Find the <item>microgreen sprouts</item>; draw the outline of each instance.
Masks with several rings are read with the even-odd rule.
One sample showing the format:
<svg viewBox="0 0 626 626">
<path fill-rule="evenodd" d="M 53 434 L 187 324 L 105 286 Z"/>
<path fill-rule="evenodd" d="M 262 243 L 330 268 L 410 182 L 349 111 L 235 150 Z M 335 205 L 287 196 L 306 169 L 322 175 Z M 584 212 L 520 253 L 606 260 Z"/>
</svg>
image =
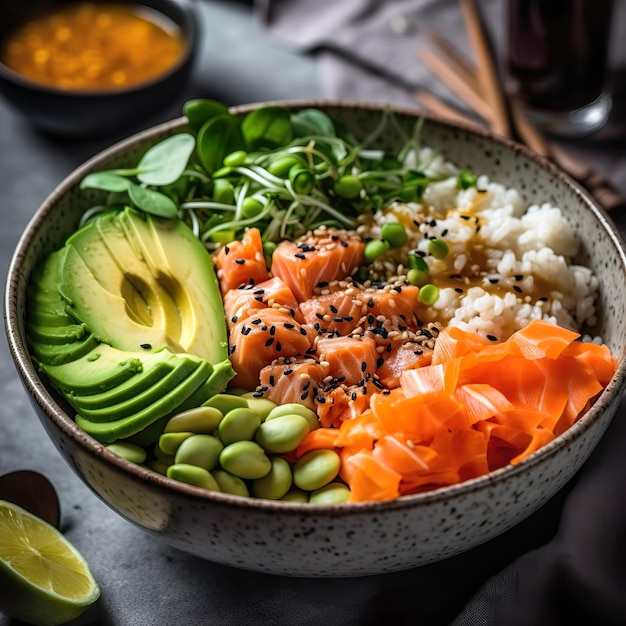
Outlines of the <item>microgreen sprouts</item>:
<svg viewBox="0 0 626 626">
<path fill-rule="evenodd" d="M 191 130 L 168 137 L 153 146 L 142 156 L 135 168 L 107 170 L 91 173 L 82 180 L 81 187 L 110 192 L 109 202 L 103 207 L 96 207 L 90 214 L 112 205 L 130 204 L 143 211 L 165 218 L 179 217 L 187 222 L 209 249 L 242 236 L 244 229 L 254 225 L 261 230 L 265 243 L 294 238 L 323 224 L 355 229 L 361 215 L 383 209 L 394 201 L 419 202 L 425 188 L 433 179 L 424 173 L 428 164 L 420 162 L 420 139 L 423 120 L 419 119 L 411 133 L 407 134 L 390 110 L 385 110 L 373 131 L 361 142 L 323 111 L 312 108 L 295 111 L 276 105 L 262 107 L 242 116 L 233 115 L 222 103 L 199 99 L 187 101 L 183 109 Z M 403 146 L 397 154 L 388 153 L 376 146 L 389 131 L 402 137 Z M 470 172 L 458 180 L 464 186 L 473 183 Z"/>
</svg>

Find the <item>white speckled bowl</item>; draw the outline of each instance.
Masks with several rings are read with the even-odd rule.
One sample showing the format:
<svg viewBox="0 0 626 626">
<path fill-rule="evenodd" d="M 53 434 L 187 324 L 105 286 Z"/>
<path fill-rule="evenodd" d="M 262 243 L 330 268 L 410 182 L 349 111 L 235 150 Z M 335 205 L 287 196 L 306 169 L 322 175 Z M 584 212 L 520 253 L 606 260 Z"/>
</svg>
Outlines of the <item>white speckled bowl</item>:
<svg viewBox="0 0 626 626">
<path fill-rule="evenodd" d="M 318 506 L 242 498 L 198 489 L 166 478 L 128 462 L 109 451 L 74 425 L 66 404 L 39 377 L 26 348 L 24 322 L 26 286 L 35 265 L 64 242 L 94 198 L 78 190 L 78 182 L 91 170 L 133 165 L 144 150 L 159 139 L 180 130 L 186 122 L 180 118 L 119 143 L 86 163 L 60 184 L 37 211 L 18 244 L 8 275 L 5 312 L 7 334 L 13 359 L 44 428 L 65 459 L 96 494 L 127 519 L 175 547 L 216 562 L 267 573 L 300 576 L 351 576 L 390 572 L 422 565 L 449 557 L 491 539 L 521 521 L 552 497 L 577 471 L 596 446 L 615 413 L 625 383 L 626 309 L 626 258 L 623 242 L 612 222 L 577 186 L 552 166 L 518 146 L 428 117 L 423 130 L 423 143 L 441 149 L 451 161 L 519 189 L 529 199 L 544 199 L 561 208 L 579 233 L 583 244 L 580 261 L 590 264 L 602 284 L 598 330 L 620 362 L 616 374 L 595 405 L 571 429 L 515 467 L 510 466 L 461 484 L 384 503 Z M 288 104 L 293 107 L 318 106 L 343 120 L 359 137 L 371 130 L 380 118 L 381 107 L 349 103 L 301 102 Z M 414 126 L 415 112 L 397 110 L 398 119 L 408 130 Z M 397 146 L 398 137 L 386 136 L 387 148 Z"/>
</svg>

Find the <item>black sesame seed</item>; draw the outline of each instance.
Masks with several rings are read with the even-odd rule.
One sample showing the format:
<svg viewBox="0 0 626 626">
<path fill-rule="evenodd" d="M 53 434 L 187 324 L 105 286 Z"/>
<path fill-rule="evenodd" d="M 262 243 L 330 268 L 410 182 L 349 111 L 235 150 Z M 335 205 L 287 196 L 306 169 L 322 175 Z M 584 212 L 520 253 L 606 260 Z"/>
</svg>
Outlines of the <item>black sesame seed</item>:
<svg viewBox="0 0 626 626">
<path fill-rule="evenodd" d="M 271 346 L 274 342 L 274 338 L 270 337 L 265 343 L 265 347 L 267 347 Z"/>
<path fill-rule="evenodd" d="M 280 342 L 278 341 L 277 341 L 275 346 L 277 351 L 280 352 L 282 351 L 282 346 Z"/>
<path fill-rule="evenodd" d="M 273 325 L 272 325 L 269 330 L 270 335 L 273 336 L 275 335 L 276 331 L 276 327 Z"/>
<path fill-rule="evenodd" d="M 518 293 L 523 293 L 523 292 L 522 288 L 517 285 L 513 285 L 513 289 Z"/>
<path fill-rule="evenodd" d="M 306 259 L 305 255 L 301 253 L 296 253 L 295 256 L 296 258 L 303 259 L 303 260 Z"/>
<path fill-rule="evenodd" d="M 488 340 L 493 341 L 497 341 L 497 337 L 496 337 L 492 335 L 488 334 L 487 337 Z"/>
<path fill-rule="evenodd" d="M 241 265 L 245 264 L 245 259 L 239 258 L 234 261 L 238 264 Z"/>
<path fill-rule="evenodd" d="M 238 319 L 238 315 L 237 317 L 236 315 L 231 318 L 232 323 L 236 323 Z"/>
<path fill-rule="evenodd" d="M 244 326 L 241 330 L 241 334 L 245 336 L 246 336 L 250 333 L 252 329 L 250 327 Z"/>
<path fill-rule="evenodd" d="M 140 344 L 140 346 L 142 349 L 149 350 L 152 348 L 151 344 L 147 343 L 142 343 L 144 344 Z"/>
</svg>

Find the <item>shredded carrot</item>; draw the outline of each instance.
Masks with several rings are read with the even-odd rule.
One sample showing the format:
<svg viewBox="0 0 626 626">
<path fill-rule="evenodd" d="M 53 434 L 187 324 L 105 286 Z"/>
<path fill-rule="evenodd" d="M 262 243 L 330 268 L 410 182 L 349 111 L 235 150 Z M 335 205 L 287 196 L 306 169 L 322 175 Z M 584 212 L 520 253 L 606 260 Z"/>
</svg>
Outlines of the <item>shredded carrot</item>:
<svg viewBox="0 0 626 626">
<path fill-rule="evenodd" d="M 438 337 L 432 357 L 432 364 L 402 372 L 400 389 L 373 396 L 369 409 L 355 418 L 343 421 L 338 428 L 321 428 L 309 434 L 298 449 L 298 455 L 312 448 L 331 447 L 339 451 L 342 461 L 341 477 L 350 485 L 352 502 L 394 499 L 403 495 L 452 484 L 485 474 L 509 463 L 518 463 L 565 431 L 588 409 L 614 374 L 617 363 L 606 346 L 577 341 L 579 335 L 544 321 L 534 320 L 506 341 L 495 343 L 457 327 L 445 329 Z"/>
</svg>

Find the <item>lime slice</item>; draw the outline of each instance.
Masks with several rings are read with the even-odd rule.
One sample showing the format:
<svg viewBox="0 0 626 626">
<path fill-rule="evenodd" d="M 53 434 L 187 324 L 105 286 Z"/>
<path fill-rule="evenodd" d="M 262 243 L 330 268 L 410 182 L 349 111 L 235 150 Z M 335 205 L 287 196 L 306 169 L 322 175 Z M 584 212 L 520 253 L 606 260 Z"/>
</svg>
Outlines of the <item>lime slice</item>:
<svg viewBox="0 0 626 626">
<path fill-rule="evenodd" d="M 32 624 L 51 626 L 67 622 L 79 616 L 100 596 L 100 590 L 89 569 L 85 560 L 77 550 L 56 528 L 14 504 L 0 500 L 0 612 Z"/>
</svg>

